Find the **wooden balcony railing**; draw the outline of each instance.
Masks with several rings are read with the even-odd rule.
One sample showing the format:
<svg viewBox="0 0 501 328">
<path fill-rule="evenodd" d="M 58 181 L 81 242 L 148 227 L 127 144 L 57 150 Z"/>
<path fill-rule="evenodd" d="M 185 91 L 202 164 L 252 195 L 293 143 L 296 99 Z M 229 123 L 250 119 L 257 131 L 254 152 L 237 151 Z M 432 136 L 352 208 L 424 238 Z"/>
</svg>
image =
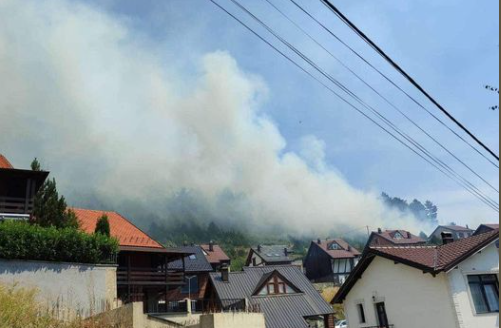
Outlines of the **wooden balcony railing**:
<svg viewBox="0 0 501 328">
<path fill-rule="evenodd" d="M 0 213 L 19 214 L 31 214 L 33 210 L 34 203 L 32 199 L 21 198 L 5 197 L 0 197 Z"/>
<path fill-rule="evenodd" d="M 120 285 L 152 286 L 180 286 L 185 284 L 185 276 L 183 272 L 166 271 L 161 269 L 128 268 L 124 267 L 119 267 L 117 271 L 117 284 Z"/>
</svg>

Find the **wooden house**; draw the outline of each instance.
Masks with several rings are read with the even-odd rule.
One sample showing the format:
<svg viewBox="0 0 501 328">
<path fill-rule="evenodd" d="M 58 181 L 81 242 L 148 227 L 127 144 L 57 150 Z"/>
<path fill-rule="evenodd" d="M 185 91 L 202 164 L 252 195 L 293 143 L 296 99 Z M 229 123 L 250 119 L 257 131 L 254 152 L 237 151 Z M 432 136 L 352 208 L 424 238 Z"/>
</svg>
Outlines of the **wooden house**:
<svg viewBox="0 0 501 328">
<path fill-rule="evenodd" d="M 306 257 L 304 261 L 304 266 L 306 275 L 310 281 L 317 283 L 333 283 L 337 286 L 342 285 L 358 262 L 361 253 L 342 239 L 323 240 L 312 241 Z"/>
<path fill-rule="evenodd" d="M 171 292 L 185 286 L 185 264 L 184 259 L 192 253 L 182 249 L 166 248 L 145 233 L 120 214 L 114 212 L 72 208 L 79 220 L 81 229 L 88 233 L 94 233 L 98 219 L 104 215 L 109 218 L 111 236 L 116 238 L 119 242 L 119 247 L 117 277 L 117 284 L 118 298 L 122 303 L 143 302 L 145 309 L 145 313 L 167 312 L 166 300 Z M 179 260 L 181 264 L 172 269 L 170 264 Z"/>
</svg>

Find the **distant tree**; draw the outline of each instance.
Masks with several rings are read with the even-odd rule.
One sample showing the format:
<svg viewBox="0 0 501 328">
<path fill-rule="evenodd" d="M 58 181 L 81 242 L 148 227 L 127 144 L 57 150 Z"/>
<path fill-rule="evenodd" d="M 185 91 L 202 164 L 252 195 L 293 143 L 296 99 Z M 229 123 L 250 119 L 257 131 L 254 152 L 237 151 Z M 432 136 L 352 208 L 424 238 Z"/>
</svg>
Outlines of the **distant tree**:
<svg viewBox="0 0 501 328">
<path fill-rule="evenodd" d="M 425 240 L 429 239 L 428 238 L 427 234 L 422 231 L 421 231 L 419 235 L 419 237 Z"/>
<path fill-rule="evenodd" d="M 438 207 L 430 201 L 426 201 L 424 205 L 425 206 L 428 219 L 429 220 L 435 225 L 438 225 Z"/>
<path fill-rule="evenodd" d="M 108 215 L 104 214 L 98 219 L 95 230 L 96 235 L 97 233 L 102 234 L 106 236 L 110 237 L 110 227 Z"/>
<path fill-rule="evenodd" d="M 415 199 L 414 199 L 412 203 L 409 206 L 409 210 L 413 213 L 415 217 L 422 221 L 424 221 L 427 219 L 427 215 L 426 208 L 419 200 Z"/>
<path fill-rule="evenodd" d="M 396 197 L 391 197 L 386 193 L 382 193 L 381 198 L 384 204 L 390 208 L 395 209 L 405 214 L 411 214 L 415 216 L 419 221 L 425 222 L 429 224 L 434 225 L 438 224 L 438 207 L 430 201 L 427 201 L 423 204 L 420 200 L 415 199 L 409 204 L 406 200 Z"/>
<path fill-rule="evenodd" d="M 31 169 L 34 171 L 41 171 L 41 165 L 37 158 L 36 158 L 32 161 L 31 165 Z"/>
<path fill-rule="evenodd" d="M 78 228 L 79 224 L 75 213 L 68 208 L 64 196 L 59 196 L 55 179 L 48 179 L 41 187 L 34 199 L 34 206 L 32 220 L 35 224 L 45 227 L 53 226 L 57 228 Z M 37 171 L 41 170 L 40 164 L 36 158 L 31 165 L 32 169 Z"/>
</svg>

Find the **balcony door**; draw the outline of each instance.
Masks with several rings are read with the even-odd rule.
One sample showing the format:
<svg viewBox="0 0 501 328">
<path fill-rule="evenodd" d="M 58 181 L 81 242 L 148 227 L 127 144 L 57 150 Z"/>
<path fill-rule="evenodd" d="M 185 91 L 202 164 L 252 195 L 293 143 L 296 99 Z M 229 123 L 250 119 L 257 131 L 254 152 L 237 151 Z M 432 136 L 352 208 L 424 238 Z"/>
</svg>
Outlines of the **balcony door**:
<svg viewBox="0 0 501 328">
<path fill-rule="evenodd" d="M 389 323 L 384 302 L 381 302 L 376 304 L 376 310 L 378 319 L 379 327 L 384 328 L 390 328 Z"/>
</svg>

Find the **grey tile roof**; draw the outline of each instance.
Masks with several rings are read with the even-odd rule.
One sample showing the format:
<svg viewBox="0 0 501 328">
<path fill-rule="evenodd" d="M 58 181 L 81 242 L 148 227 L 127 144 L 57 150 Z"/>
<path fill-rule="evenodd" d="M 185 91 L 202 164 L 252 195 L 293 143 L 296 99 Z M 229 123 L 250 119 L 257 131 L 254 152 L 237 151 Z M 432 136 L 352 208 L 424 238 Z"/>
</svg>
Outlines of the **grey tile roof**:
<svg viewBox="0 0 501 328">
<path fill-rule="evenodd" d="M 185 257 L 186 272 L 190 273 L 191 272 L 211 272 L 214 270 L 204 254 L 202 248 L 199 246 L 186 246 L 184 247 L 177 247 L 176 249 L 184 252 L 194 254 L 189 256 Z M 182 270 L 182 260 L 178 260 L 169 264 L 169 269 L 174 270 Z"/>
<path fill-rule="evenodd" d="M 307 328 L 308 326 L 304 318 L 312 316 L 332 314 L 333 310 L 331 306 L 327 304 L 299 268 L 294 266 L 270 266 L 266 267 L 260 267 L 244 268 L 244 272 L 238 272 L 230 273 L 229 278 L 229 282 L 223 282 L 219 273 L 210 273 L 212 283 L 220 300 L 224 303 L 225 300 L 241 300 L 248 299 L 251 305 L 258 305 L 265 316 L 266 322 L 266 328 Z M 302 293 L 295 294 L 274 296 L 252 296 L 254 291 L 263 278 L 276 270 Z"/>
<path fill-rule="evenodd" d="M 258 247 L 253 247 L 252 250 L 262 258 L 265 262 L 270 263 L 279 263 L 292 262 L 291 257 L 285 254 L 285 249 L 289 249 L 289 247 L 285 245 L 262 245 L 260 251 L 259 251 Z"/>
</svg>

